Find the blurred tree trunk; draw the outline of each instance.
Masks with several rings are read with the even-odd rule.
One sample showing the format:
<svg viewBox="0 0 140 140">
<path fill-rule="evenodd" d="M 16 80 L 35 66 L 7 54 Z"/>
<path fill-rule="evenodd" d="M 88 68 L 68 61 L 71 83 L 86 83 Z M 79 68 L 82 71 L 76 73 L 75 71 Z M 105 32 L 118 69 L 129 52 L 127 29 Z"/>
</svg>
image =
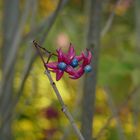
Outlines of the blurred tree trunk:
<svg viewBox="0 0 140 140">
<path fill-rule="evenodd" d="M 100 28 L 101 21 L 102 5 L 102 1 L 100 0 L 88 0 L 89 16 L 88 30 L 87 41 L 87 46 L 91 51 L 93 55 L 92 62 L 91 61 L 92 69 L 93 69 L 92 72 L 85 76 L 84 87 L 83 99 L 82 106 L 82 132 L 86 140 L 92 140 L 92 136 L 93 128 L 92 130 L 93 122 L 93 118 L 95 110 L 95 96 L 96 90 L 97 76 L 97 72 L 99 56 L 100 37 L 101 27 Z"/>
<path fill-rule="evenodd" d="M 19 0 L 4 0 L 3 3 L 4 8 L 3 9 L 3 36 L 2 53 L 2 76 L 3 81 L 5 77 L 4 78 L 5 72 L 5 64 L 4 62 L 8 60 L 8 54 L 10 53 L 9 49 L 11 45 L 12 44 L 16 29 L 17 29 L 19 17 Z M 11 69 L 11 73 L 9 76 L 7 81 L 4 86 L 5 87 L 3 92 L 1 96 L 0 109 L 0 115 L 1 121 L 2 121 L 4 114 L 6 108 L 7 110 L 10 101 L 12 97 L 13 91 L 13 81 L 14 75 L 13 77 L 14 71 L 14 69 Z M 0 138 L 3 140 L 8 140 L 12 139 L 11 130 L 11 119 L 9 119 L 5 126 L 4 124 L 4 126 L 2 130 L 1 128 L 0 134 Z"/>
</svg>

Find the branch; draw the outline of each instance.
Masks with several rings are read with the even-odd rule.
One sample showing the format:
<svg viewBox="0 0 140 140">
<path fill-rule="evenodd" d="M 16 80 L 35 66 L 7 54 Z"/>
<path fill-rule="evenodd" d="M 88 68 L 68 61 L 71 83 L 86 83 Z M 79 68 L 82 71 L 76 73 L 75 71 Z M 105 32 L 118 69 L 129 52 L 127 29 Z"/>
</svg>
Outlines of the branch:
<svg viewBox="0 0 140 140">
<path fill-rule="evenodd" d="M 17 101 L 15 102 L 17 102 L 19 98 L 24 87 L 24 85 L 29 74 L 29 72 L 35 59 L 37 55 L 37 53 L 33 55 L 30 59 L 28 64 L 22 77 L 23 77 L 22 80 L 22 82 L 19 88 L 17 96 L 18 96 L 18 99 L 16 99 Z M 48 25 L 50 26 L 46 26 L 46 34 L 48 34 L 53 24 L 56 19 L 57 16 L 55 16 L 59 14 L 58 13 L 62 10 L 61 7 L 62 9 L 65 3 L 66 5 L 66 1 L 69 1 L 67 0 L 60 0 L 58 5 L 55 11 L 52 15 L 51 18 L 50 17 L 46 23 L 50 23 Z M 42 41 L 40 39 L 41 44 L 45 43 L 44 42 L 44 38 Z M 45 49 L 44 47 L 43 49 Z M 49 51 L 48 53 L 50 53 Z"/>
<path fill-rule="evenodd" d="M 103 29 L 102 28 L 101 37 L 104 37 L 107 32 L 108 32 L 111 27 L 113 20 L 115 16 L 115 12 L 113 11 L 110 15 Z"/>
<path fill-rule="evenodd" d="M 113 9 L 113 10 L 109 16 L 109 17 L 104 27 L 101 32 L 101 37 L 104 37 L 107 32 L 108 32 L 112 25 L 115 15 L 115 11 L 116 7 L 121 1 L 122 0 L 117 0 Z"/>
<path fill-rule="evenodd" d="M 36 53 L 31 57 L 30 57 L 29 61 L 27 62 L 29 62 L 26 67 L 25 69 L 25 73 L 24 71 L 22 78 L 23 77 L 21 81 L 22 81 L 20 85 L 19 89 L 17 93 L 17 99 L 14 101 L 16 102 L 15 105 L 16 105 L 21 95 L 21 93 L 24 87 L 24 85 L 29 74 L 29 72 L 35 59 L 37 55 L 37 53 Z M 55 21 L 56 17 L 57 16 L 52 16 L 52 18 L 50 18 L 50 21 L 47 21 L 52 24 L 55 22 L 52 22 L 52 20 Z M 46 31 L 48 35 L 50 28 L 51 30 L 52 25 L 48 26 L 47 25 Z M 60 3 L 59 1 L 58 7 L 62 7 L 61 3 L 62 4 L 65 2 L 61 2 L 64 0 L 62 0 L 61 1 Z M 44 41 L 43 39 L 41 43 L 42 43 L 43 45 Z M 60 8 L 56 8 L 59 9 L 60 11 Z M 59 12 L 58 9 L 57 12 Z M 55 15 L 54 13 L 53 15 Z"/>
<path fill-rule="evenodd" d="M 78 90 L 77 88 L 77 92 L 78 96 L 76 96 L 76 98 L 74 102 L 73 103 L 75 107 L 73 111 L 72 112 L 74 118 L 80 118 L 79 115 L 80 115 L 78 111 L 80 109 L 76 107 L 79 107 L 81 104 L 82 92 L 82 88 L 80 88 Z M 61 140 L 66 140 L 67 138 L 71 133 L 71 127 L 69 124 L 65 129 L 62 137 Z M 80 84 L 80 87 L 83 85 L 81 84 Z M 83 82 L 83 81 L 84 80 L 80 81 Z"/>
<path fill-rule="evenodd" d="M 59 13 L 67 3 L 69 0 L 60 0 L 56 9 L 49 17 L 47 17 L 42 21 L 41 22 L 37 27 L 32 29 L 29 33 L 24 36 L 24 40 L 29 40 L 33 38 L 37 38 L 35 37 L 39 34 L 37 33 L 40 33 L 44 31 L 44 35 L 42 35 L 42 37 L 45 36 L 46 38 L 47 33 L 50 29 L 56 18 Z M 46 28 L 47 27 L 49 28 Z"/>
<path fill-rule="evenodd" d="M 126 98 L 124 102 L 118 107 L 117 114 L 119 114 L 122 110 L 128 103 L 133 97 L 137 92 L 139 89 L 140 91 L 140 87 L 136 87 L 136 89 L 135 87 L 131 93 L 129 93 L 129 94 Z M 114 115 L 113 115 L 111 116 L 110 116 L 104 125 L 100 130 L 94 139 L 94 140 L 98 140 L 102 135 L 102 134 L 106 129 L 107 128 L 114 117 Z"/>
<path fill-rule="evenodd" d="M 50 72 L 47 67 L 44 59 L 40 50 L 40 49 L 35 41 L 33 41 L 35 47 L 41 59 L 46 70 L 45 73 L 47 76 L 54 91 L 60 104 L 62 108 L 62 111 L 68 119 L 70 123 L 71 124 L 74 131 L 79 139 L 80 140 L 84 140 L 84 138 L 78 128 L 77 125 L 76 125 L 74 120 L 66 105 L 65 105 L 60 93 L 56 85 L 51 76 Z"/>
<path fill-rule="evenodd" d="M 79 139 L 80 140 L 85 140 L 78 128 L 74 121 L 74 120 L 71 114 L 68 109 L 64 103 L 64 102 L 61 96 L 59 91 L 56 86 L 56 85 L 51 76 L 49 70 L 46 69 L 46 75 L 47 75 L 51 85 L 56 95 L 58 100 L 62 107 L 62 111 L 68 119 L 70 123 L 71 124 L 74 131 Z"/>
<path fill-rule="evenodd" d="M 24 86 L 28 77 L 29 73 L 37 55 L 37 53 L 36 53 L 32 55 L 28 61 L 28 62 L 23 73 L 20 86 L 19 87 L 18 91 L 16 95 L 16 98 L 14 99 L 12 104 L 9 109 L 6 110 L 5 117 L 4 116 L 2 124 L 4 125 L 7 121 L 12 114 L 13 116 L 13 112 L 12 112 L 14 109 L 18 102 L 20 97 L 21 97 Z M 50 20 L 46 22 L 50 24 L 46 24 L 49 26 L 44 26 L 46 29 L 46 33 L 44 34 L 48 34 L 53 24 L 57 17 L 56 15 L 58 15 L 58 14 L 62 9 L 65 5 L 67 1 L 68 3 L 68 0 L 60 0 L 57 7 L 55 11 L 52 15 L 51 18 L 47 19 Z M 40 40 L 40 43 L 43 44 L 45 40 L 43 38 L 41 42 Z M 44 38 L 46 37 L 42 37 Z M 2 87 L 1 88 L 2 90 Z"/>
<path fill-rule="evenodd" d="M 24 87 L 24 85 L 29 74 L 29 72 L 35 59 L 37 55 L 37 53 L 35 53 L 29 60 L 29 64 L 28 64 L 22 77 L 23 77 L 22 82 L 17 93 L 18 99 L 16 99 L 17 101 L 15 102 L 17 102 L 19 98 Z M 58 16 L 58 14 L 62 9 L 65 3 L 66 5 L 66 1 L 69 1 L 67 0 L 60 0 L 58 5 L 54 13 L 52 14 L 51 18 L 49 18 L 47 22 L 49 26 L 46 26 L 46 33 L 44 34 L 48 34 L 53 24 L 56 19 L 57 15 L 56 17 L 56 13 Z M 44 38 L 42 41 L 40 39 L 41 44 L 45 43 L 44 42 Z"/>
</svg>

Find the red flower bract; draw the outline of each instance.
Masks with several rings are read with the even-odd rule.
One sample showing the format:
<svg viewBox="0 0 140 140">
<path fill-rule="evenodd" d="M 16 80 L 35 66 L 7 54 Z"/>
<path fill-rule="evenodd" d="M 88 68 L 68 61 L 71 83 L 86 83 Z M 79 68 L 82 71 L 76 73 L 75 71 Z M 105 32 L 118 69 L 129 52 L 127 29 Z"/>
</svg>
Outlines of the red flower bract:
<svg viewBox="0 0 140 140">
<path fill-rule="evenodd" d="M 74 48 L 70 43 L 69 49 L 67 54 L 63 53 L 61 49 L 61 48 L 57 50 L 58 57 L 58 61 L 56 62 L 45 63 L 47 64 L 45 65 L 49 68 L 50 68 L 51 71 L 56 73 L 56 79 L 57 81 L 60 80 L 64 73 L 65 72 L 66 72 L 71 75 L 74 76 L 76 74 L 74 69 L 70 64 L 75 56 L 75 52 Z"/>
<path fill-rule="evenodd" d="M 79 68 L 76 72 L 76 74 L 71 76 L 70 78 L 75 79 L 77 79 L 81 77 L 85 72 L 85 67 L 89 65 L 91 63 L 92 55 L 90 51 L 89 50 L 85 50 L 87 51 L 86 55 L 83 51 L 81 55 L 77 57 L 79 60 L 79 61 L 84 60 L 81 62 L 83 63 L 79 65 Z"/>
<path fill-rule="evenodd" d="M 85 50 L 87 51 L 86 53 L 82 52 L 81 55 L 77 56 L 75 55 L 75 51 L 73 46 L 70 43 L 69 49 L 67 53 L 63 53 L 61 49 L 61 48 L 57 50 L 58 61 L 56 62 L 54 62 L 46 63 L 46 65 L 49 69 L 51 71 L 55 73 L 56 73 L 56 79 L 57 81 L 60 80 L 64 73 L 65 72 L 69 74 L 71 79 L 77 79 L 81 77 L 84 73 L 84 72 L 88 72 L 91 71 L 91 66 L 89 65 L 91 61 L 92 55 L 90 51 L 89 50 Z M 75 68 L 78 66 L 79 66 L 79 68 Z M 79 63 L 80 61 L 80 65 Z"/>
</svg>

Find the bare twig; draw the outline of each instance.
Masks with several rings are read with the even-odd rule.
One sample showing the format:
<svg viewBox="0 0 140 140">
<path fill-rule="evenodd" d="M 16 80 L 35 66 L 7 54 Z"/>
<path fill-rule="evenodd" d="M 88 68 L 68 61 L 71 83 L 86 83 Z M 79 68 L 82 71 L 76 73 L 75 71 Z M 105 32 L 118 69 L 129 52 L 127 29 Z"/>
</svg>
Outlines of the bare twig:
<svg viewBox="0 0 140 140">
<path fill-rule="evenodd" d="M 5 112 L 5 113 L 2 119 L 1 128 L 2 128 L 5 123 L 10 119 L 10 117 L 13 113 L 13 111 L 15 107 L 18 102 L 20 97 L 22 94 L 23 89 L 26 81 L 29 74 L 29 72 L 31 69 L 33 63 L 37 55 L 37 52 L 36 54 L 32 54 L 32 55 L 28 60 L 28 62 L 25 67 L 23 73 L 20 86 L 19 85 L 19 89 L 15 98 L 12 102 L 12 104 L 10 101 L 10 105 Z M 52 26 L 51 23 L 52 25 L 53 24 L 57 16 L 55 15 L 59 13 L 56 12 L 60 12 L 61 9 L 59 8 L 62 7 L 60 8 L 64 7 L 61 5 L 64 5 L 64 1 L 67 1 L 65 0 L 60 0 L 56 9 L 59 9 L 59 10 L 55 10 L 55 12 L 50 16 L 52 17 L 47 19 L 49 20 L 47 22 L 46 20 L 46 27 L 45 28 L 48 33 L 49 33 L 50 30 Z M 23 29 L 23 21 L 25 24 L 25 18 L 27 15 L 26 16 L 27 12 L 26 10 L 26 13 L 23 14 L 23 18 L 21 19 L 21 23 L 19 27 L 21 26 Z M 3 93 L 4 87 L 6 81 L 6 77 L 4 82 L 3 80 L 3 85 L 0 90 L 0 93 Z M 25 8 L 27 10 L 29 6 L 28 4 L 31 2 L 27 2 Z M 44 40 L 45 39 L 43 39 L 41 43 L 43 44 Z M 32 16 L 33 19 L 31 20 L 34 20 L 34 17 Z M 47 23 L 49 23 L 51 24 L 47 24 Z M 42 37 L 44 38 L 46 37 Z M 2 99 L 1 97 L 0 99 Z M 50 26 L 47 26 L 48 25 Z M 47 29 L 48 28 L 50 29 Z"/>
<path fill-rule="evenodd" d="M 117 0 L 116 2 L 113 10 L 109 16 L 109 17 L 104 27 L 101 32 L 101 37 L 104 37 L 105 35 L 109 30 L 110 29 L 114 19 L 115 15 L 115 11 L 116 7 L 121 1 L 122 0 Z"/>
<path fill-rule="evenodd" d="M 43 42 L 45 41 L 43 40 L 45 40 L 47 36 L 49 31 L 55 21 L 56 18 L 60 11 L 65 5 L 68 1 L 69 0 L 60 0 L 58 5 L 56 9 L 53 14 L 53 15 L 50 16 L 49 18 L 50 18 L 47 23 L 47 26 L 51 27 L 50 28 L 46 28 L 46 29 L 42 35 L 40 42 L 40 43 Z"/>
<path fill-rule="evenodd" d="M 62 110 L 62 111 L 68 119 L 70 123 L 71 124 L 74 131 L 79 139 L 80 140 L 84 140 L 84 138 L 81 133 L 76 124 L 73 118 L 66 105 L 65 105 L 60 93 L 56 85 L 51 76 L 50 72 L 47 67 L 44 59 L 39 48 L 37 48 L 39 47 L 35 45 L 37 44 L 34 40 L 33 44 L 34 42 L 35 48 L 36 48 L 39 55 L 43 63 L 46 70 L 45 73 L 47 76 L 54 91 L 60 104 L 61 104 Z"/>
<path fill-rule="evenodd" d="M 104 37 L 105 35 L 109 30 L 112 24 L 115 14 L 114 10 L 110 15 L 101 33 L 101 37 Z"/>
<path fill-rule="evenodd" d="M 46 27 L 45 28 L 47 29 L 45 29 L 47 33 L 45 34 L 48 34 L 53 24 L 57 17 L 56 14 L 58 15 L 58 13 L 62 10 L 63 6 L 67 3 L 65 2 L 69 0 L 60 0 L 57 7 L 55 11 L 51 16 L 52 17 L 47 20 L 49 21 L 46 21 L 46 25 L 47 23 Z M 33 55 L 32 56 L 29 60 L 29 63 L 27 67 L 26 68 L 25 73 L 24 71 L 22 78 L 23 76 L 23 79 L 18 91 L 17 95 L 18 97 L 18 99 L 16 99 L 17 101 L 15 102 L 17 102 L 21 94 L 23 88 L 27 78 L 29 74 L 30 69 L 37 55 L 37 53 Z M 44 39 L 43 38 L 42 42 L 40 38 L 40 43 L 43 44 L 44 43 Z M 46 49 L 45 48 L 41 48 L 44 49 L 46 52 Z M 50 24 L 47 24 L 48 22 Z M 50 53 L 49 51 L 48 54 Z M 46 39 L 46 36 L 45 37 Z"/>
<path fill-rule="evenodd" d="M 68 0 L 60 0 L 56 9 L 52 15 L 51 14 L 51 18 L 47 18 L 46 23 L 45 21 L 44 26 L 46 33 L 44 34 L 48 34 L 53 24 L 57 17 L 56 14 L 58 15 L 62 9 L 65 5 Z M 28 69 L 24 72 L 23 76 L 22 76 L 24 80 L 22 80 L 22 82 L 19 88 L 18 93 L 19 94 L 21 94 L 23 88 L 27 78 L 29 74 L 29 71 L 37 55 L 38 54 L 35 54 L 30 58 L 28 66 L 25 68 Z M 43 44 L 44 43 L 44 39 L 42 40 L 42 42 L 40 38 L 40 43 Z M 46 51 L 46 50 L 44 47 L 43 49 Z M 44 38 L 46 38 L 46 37 L 47 36 L 43 37 Z M 48 54 L 50 53 L 49 51 Z"/>
<path fill-rule="evenodd" d="M 29 74 L 30 69 L 37 55 L 37 53 L 34 54 L 34 56 L 33 54 L 29 60 L 29 63 L 27 67 L 24 69 L 26 69 L 25 72 L 24 71 L 22 78 L 23 76 L 23 79 L 18 91 L 17 96 L 19 96 L 20 98 L 21 93 L 27 78 Z M 55 9 L 59 9 L 59 11 L 57 10 L 55 10 L 55 13 L 52 14 L 51 18 L 47 19 L 49 20 L 47 22 L 46 20 L 46 25 L 47 23 L 48 22 L 50 23 L 48 27 L 47 25 L 46 26 L 45 29 L 46 27 L 46 31 L 47 33 L 45 34 L 48 34 L 53 24 L 56 19 L 57 16 L 56 17 L 56 11 L 59 12 L 57 14 L 58 16 L 58 14 L 62 9 L 60 8 L 63 8 L 64 4 L 64 2 L 67 0 L 61 0 L 58 4 L 57 8 Z M 40 38 L 40 42 L 42 45 L 44 42 L 44 40 L 42 40 L 42 42 Z M 46 50 L 44 47 L 43 49 L 46 51 Z M 49 51 L 48 54 L 50 53 Z M 17 98 L 17 100 L 16 103 L 18 100 Z"/>
<path fill-rule="evenodd" d="M 51 76 L 49 71 L 47 69 L 46 71 L 46 75 L 47 75 L 51 85 L 53 87 L 53 91 L 54 90 L 57 97 L 62 107 L 62 111 L 68 119 L 73 128 L 74 131 L 79 139 L 80 140 L 84 140 L 84 138 L 78 128 L 77 125 L 76 125 L 74 120 L 66 105 L 64 103 L 59 91 L 56 86 L 56 85 Z"/>
<path fill-rule="evenodd" d="M 2 124 L 4 125 L 12 114 L 12 112 L 18 102 L 19 99 L 22 94 L 22 91 L 24 87 L 26 81 L 29 74 L 29 72 L 31 69 L 33 62 L 34 62 L 37 55 L 37 53 L 33 54 L 28 60 L 28 62 L 23 73 L 20 86 L 19 87 L 17 94 L 11 105 L 9 109 L 7 109 L 5 113 L 5 118 L 4 116 Z M 47 20 L 46 23 L 48 25 L 44 26 L 44 27 L 47 33 L 44 34 L 48 34 L 53 24 L 57 17 L 56 15 L 58 15 L 58 14 L 62 9 L 65 5 L 68 0 L 60 0 L 57 7 L 55 11 L 51 16 L 51 18 L 48 18 L 48 22 Z M 42 44 L 44 43 L 44 39 L 42 40 L 42 42 L 40 38 L 40 43 Z M 43 37 L 44 38 L 46 38 L 46 37 L 47 36 Z M 1 90 L 2 92 L 2 88 L 1 86 Z"/>
<path fill-rule="evenodd" d="M 76 106 L 73 111 L 72 113 L 74 118 L 80 118 L 78 116 L 80 115 L 78 111 L 76 110 L 78 109 L 77 106 L 78 108 L 81 104 L 82 94 L 82 88 L 78 88 L 77 91 L 78 97 L 77 95 L 74 103 L 74 106 Z M 69 124 L 65 129 L 62 137 L 61 140 L 66 140 L 69 135 L 71 135 L 71 128 Z M 83 83 L 82 84 L 83 80 L 82 78 L 80 81 L 80 84 L 77 84 L 81 86 L 79 87 L 82 87 Z"/>
<path fill-rule="evenodd" d="M 48 18 L 47 19 L 44 23 L 43 30 L 45 27 L 45 33 L 46 31 L 45 35 L 47 35 L 49 32 L 53 24 L 57 17 L 57 16 L 65 5 L 68 0 L 60 0 L 56 9 L 52 15 Z M 19 93 L 23 90 L 20 89 L 23 89 L 24 85 L 25 82 L 28 76 L 28 73 L 30 69 L 29 68 L 31 67 L 29 67 L 27 71 L 23 74 L 23 80 L 24 78 L 23 82 L 22 82 L 20 87 L 19 90 L 18 94 L 21 94 Z M 35 59 L 37 54 L 34 54 L 31 58 L 30 64 L 28 66 L 31 66 L 33 63 Z M 43 44 L 44 43 L 44 39 L 40 39 L 40 44 Z M 42 35 L 43 38 L 45 38 L 47 37 Z M 45 48 L 41 48 L 44 49 L 46 52 L 46 49 Z M 32 35 L 31 38 L 33 37 Z M 48 54 L 50 53 L 49 51 Z M 37 31 L 36 33 L 38 33 Z"/>
<path fill-rule="evenodd" d="M 41 36 L 44 37 L 42 36 L 46 37 L 47 33 L 47 30 L 49 31 L 50 28 L 45 28 L 48 27 L 46 26 L 51 27 L 52 24 L 55 20 L 61 9 L 63 9 L 63 8 L 69 0 L 60 0 L 56 9 L 50 16 L 45 18 L 42 22 L 41 20 L 41 24 L 40 22 L 38 26 L 37 24 L 37 27 L 33 28 L 29 33 L 24 36 L 24 40 L 29 40 L 36 37 L 38 34 L 39 33 L 41 33 L 44 31 L 44 33 L 45 34 Z M 44 30 L 45 30 L 46 30 L 45 32 Z M 40 43 L 41 45 L 41 42 Z"/>
<path fill-rule="evenodd" d="M 133 91 L 129 93 L 129 94 L 126 98 L 124 102 L 118 107 L 117 114 L 119 114 L 125 106 L 126 106 L 130 99 L 134 98 L 132 97 L 138 92 L 136 91 L 140 89 L 139 87 L 137 87 L 133 89 Z M 105 129 L 107 128 L 114 117 L 114 115 L 113 115 L 109 117 L 104 125 L 100 130 L 94 139 L 94 140 L 98 140 L 102 135 Z"/>
</svg>

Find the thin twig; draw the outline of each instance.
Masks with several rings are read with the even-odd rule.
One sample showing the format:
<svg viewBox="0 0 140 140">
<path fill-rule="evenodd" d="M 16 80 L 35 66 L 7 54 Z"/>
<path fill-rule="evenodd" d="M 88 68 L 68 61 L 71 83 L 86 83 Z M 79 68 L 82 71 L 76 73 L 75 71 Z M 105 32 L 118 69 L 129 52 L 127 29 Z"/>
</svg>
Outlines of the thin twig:
<svg viewBox="0 0 140 140">
<path fill-rule="evenodd" d="M 75 122 L 72 116 L 67 107 L 64 103 L 62 98 L 57 88 L 55 83 L 52 78 L 48 70 L 46 70 L 46 75 L 47 75 L 51 85 L 53 87 L 53 91 L 54 90 L 57 97 L 62 107 L 62 111 L 68 119 L 73 128 L 73 130 L 74 130 L 76 134 L 79 139 L 80 140 L 85 140 L 80 131 L 75 123 Z"/>
<path fill-rule="evenodd" d="M 13 111 L 18 102 L 20 97 L 21 97 L 24 86 L 27 79 L 30 71 L 32 67 L 33 63 L 34 62 L 37 55 L 38 54 L 33 54 L 35 55 L 32 55 L 28 61 L 27 66 L 25 66 L 25 69 L 22 76 L 21 83 L 18 90 L 16 97 L 11 105 L 9 109 L 6 110 L 5 117 L 3 119 L 3 123 L 2 121 L 1 127 L 6 124 L 6 123 L 10 117 L 11 116 L 13 115 Z M 68 1 L 69 0 L 60 0 L 55 11 L 54 12 L 50 17 L 51 18 L 47 18 L 47 19 L 44 23 L 43 29 L 45 29 L 46 35 L 48 34 L 58 15 Z M 6 80 L 5 81 L 3 85 L 2 84 L 0 88 L 0 92 L 1 94 L 3 90 L 3 86 L 5 84 Z M 44 43 L 44 39 L 42 40 L 40 39 L 41 40 L 40 43 L 42 44 Z M 33 36 L 30 37 L 33 38 Z M 43 37 L 44 38 L 46 37 L 47 36 Z M 37 31 L 36 33 L 38 33 Z"/>
<path fill-rule="evenodd" d="M 38 54 L 33 54 L 28 61 L 30 63 L 28 63 L 26 68 L 25 66 L 25 72 L 24 70 L 23 74 L 20 86 L 19 85 L 19 90 L 18 90 L 16 99 L 13 101 L 16 102 L 12 104 L 16 105 L 18 101 L 18 100 L 21 95 L 21 93 L 24 87 L 24 85 L 29 74 L 29 72 L 35 59 L 37 55 Z M 56 11 L 58 12 L 57 14 L 58 16 L 58 13 L 62 10 L 63 6 L 67 3 L 65 2 L 69 0 L 60 0 L 56 9 L 59 9 L 59 11 L 57 10 L 55 10 L 53 14 L 52 14 L 50 19 L 49 17 L 47 22 L 46 20 L 46 24 L 49 26 L 44 27 L 47 29 L 45 29 L 47 33 L 45 34 L 48 34 L 52 26 L 51 24 L 53 24 L 56 19 Z M 44 40 L 40 41 L 41 44 L 45 43 L 44 42 Z M 43 49 L 45 49 L 44 47 Z M 47 24 L 48 23 L 50 24 Z"/>
<path fill-rule="evenodd" d="M 57 15 L 58 15 L 60 10 L 64 7 L 69 0 L 59 0 L 58 6 L 57 6 L 55 11 L 48 17 L 47 17 L 37 25 L 37 27 L 33 29 L 28 33 L 24 36 L 24 41 L 27 40 L 29 40 L 36 37 L 38 34 L 39 33 L 41 33 L 45 30 L 49 30 L 51 28 L 46 28 L 46 26 L 51 26 L 53 21 L 53 19 L 54 21 Z M 44 34 L 48 32 L 45 31 L 44 33 Z M 47 36 L 42 35 L 45 37 Z"/>
<path fill-rule="evenodd" d="M 101 33 L 101 37 L 104 37 L 105 35 L 109 30 L 112 24 L 113 20 L 115 16 L 115 12 L 113 11 L 110 15 Z"/>
<path fill-rule="evenodd" d="M 33 62 L 34 62 L 37 55 L 37 53 L 36 53 L 32 56 L 31 57 L 29 60 L 29 63 L 25 69 L 26 69 L 24 73 L 23 74 L 22 79 L 24 80 L 21 80 L 22 82 L 17 93 L 18 98 L 16 100 L 16 105 L 18 101 L 20 96 L 21 96 L 21 93 L 24 87 L 26 81 L 29 74 L 29 72 L 32 66 Z M 47 25 L 47 22 L 51 23 L 49 24 L 50 25 L 45 27 L 46 29 L 47 34 L 48 34 L 52 26 L 51 24 L 53 24 L 56 19 L 55 13 L 56 15 L 56 10 L 55 11 L 52 15 L 51 18 L 47 19 L 49 20 L 47 21 L 46 22 Z M 66 0 L 61 0 L 61 2 L 60 0 L 56 9 L 58 9 L 59 9 L 59 11 L 57 10 L 58 13 L 61 11 L 64 5 L 64 3 Z M 40 41 L 41 44 L 45 43 L 44 42 L 44 40 Z M 57 7 L 61 7 L 61 9 L 59 8 Z M 47 29 L 48 27 L 49 29 L 48 31 Z M 44 49 L 46 50 L 45 47 Z M 62 3 L 63 5 L 61 5 Z"/>
<path fill-rule="evenodd" d="M 109 16 L 109 18 L 108 18 L 106 23 L 104 27 L 101 32 L 101 37 L 104 37 L 105 35 L 109 30 L 110 29 L 114 19 L 115 15 L 115 11 L 116 7 L 121 1 L 122 0 L 117 0 L 116 2 L 113 10 Z"/>
<path fill-rule="evenodd" d="M 41 47 L 37 42 L 36 44 L 35 39 L 33 42 L 35 46 L 36 47 L 41 49 L 47 53 L 49 57 L 50 55 L 53 56 L 51 55 L 58 56 L 57 54 L 53 53 L 52 52 L 48 50 L 43 47 Z"/>
<path fill-rule="evenodd" d="M 35 45 L 35 49 L 36 48 L 39 55 L 44 65 L 46 70 L 45 73 L 47 76 L 54 91 L 60 104 L 61 104 L 62 110 L 62 111 L 68 119 L 70 123 L 71 124 L 74 131 L 79 139 L 80 140 L 85 140 L 77 126 L 72 116 L 64 102 L 58 89 L 56 85 L 51 76 L 50 72 L 45 64 L 45 61 L 39 49 L 39 47 L 38 49 Z M 34 42 L 35 44 L 35 41 Z"/>
<path fill-rule="evenodd" d="M 136 91 L 140 89 L 139 87 L 135 87 L 137 88 L 134 88 L 132 92 L 130 92 L 128 96 L 126 98 L 124 102 L 118 107 L 117 114 L 118 114 L 122 111 L 122 107 L 123 108 L 126 106 L 130 99 L 132 99 L 132 97 L 138 92 Z M 114 115 L 113 115 L 109 117 L 104 125 L 100 130 L 96 136 L 96 137 L 92 139 L 97 140 L 102 136 L 102 134 L 106 128 L 107 128 L 114 117 Z"/>
<path fill-rule="evenodd" d="M 79 88 L 77 90 L 78 97 L 77 95 L 74 103 L 74 105 L 77 107 L 81 105 L 82 95 L 82 90 L 83 89 Z M 71 128 L 69 124 L 65 129 L 62 137 L 61 140 L 66 140 L 66 139 L 70 134 L 71 136 Z M 72 113 L 74 118 L 80 118 L 78 116 L 80 115 L 78 111 L 77 113 L 77 108 L 74 108 L 74 109 Z M 81 80 L 80 84 L 77 85 L 80 85 L 81 88 L 83 84 L 83 80 L 81 78 L 80 82 Z"/>
</svg>

